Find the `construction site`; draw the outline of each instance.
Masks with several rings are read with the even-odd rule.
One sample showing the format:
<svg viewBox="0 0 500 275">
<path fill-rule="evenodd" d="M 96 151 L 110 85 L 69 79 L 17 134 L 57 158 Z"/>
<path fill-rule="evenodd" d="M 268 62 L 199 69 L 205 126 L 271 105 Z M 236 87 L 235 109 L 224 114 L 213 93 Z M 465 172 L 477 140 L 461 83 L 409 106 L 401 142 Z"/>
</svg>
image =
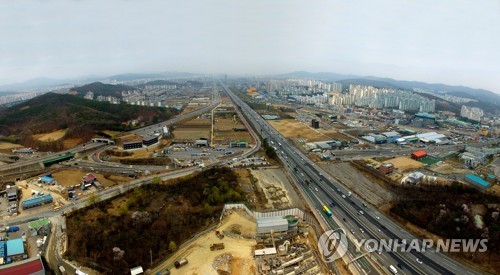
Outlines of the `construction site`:
<svg viewBox="0 0 500 275">
<path fill-rule="evenodd" d="M 182 245 L 171 257 L 148 273 L 153 274 L 279 274 L 327 274 L 326 268 L 320 265 L 316 248 L 316 242 L 310 234 L 311 227 L 299 217 L 305 215 L 300 209 L 296 208 L 270 212 L 253 212 L 241 204 L 226 205 L 218 225 L 209 228 Z"/>
</svg>

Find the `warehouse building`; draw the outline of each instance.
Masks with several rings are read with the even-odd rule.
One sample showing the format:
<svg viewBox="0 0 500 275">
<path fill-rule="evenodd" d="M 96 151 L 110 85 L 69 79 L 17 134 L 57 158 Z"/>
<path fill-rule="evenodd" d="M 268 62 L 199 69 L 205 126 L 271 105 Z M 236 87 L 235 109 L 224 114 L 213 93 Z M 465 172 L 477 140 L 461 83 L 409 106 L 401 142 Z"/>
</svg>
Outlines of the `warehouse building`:
<svg viewBox="0 0 500 275">
<path fill-rule="evenodd" d="M 23 209 L 27 209 L 48 204 L 53 202 L 53 198 L 50 194 L 48 195 L 42 196 L 26 200 L 22 202 L 22 205 Z"/>
<path fill-rule="evenodd" d="M 0 266 L 0 274 L 7 275 L 45 275 L 46 273 L 41 259 L 38 255 L 38 257 L 34 257 L 24 260 L 8 265 Z M 1 254 L 3 252 L 0 252 L 0 256 Z"/>
<path fill-rule="evenodd" d="M 288 221 L 282 217 L 281 216 L 277 216 L 275 217 L 266 217 L 258 218 L 256 219 L 257 225 L 257 233 L 260 234 L 275 232 L 283 232 L 288 230 Z"/>
<path fill-rule="evenodd" d="M 422 158 L 427 156 L 427 152 L 423 150 L 418 151 L 414 152 L 411 154 L 411 158 L 415 160 L 418 160 Z"/>
<path fill-rule="evenodd" d="M 465 177 L 465 181 L 473 186 L 478 188 L 482 190 L 484 190 L 490 187 L 492 185 L 485 180 L 483 179 L 482 178 L 472 174 L 467 174 Z"/>
<path fill-rule="evenodd" d="M 123 145 L 123 149 L 126 150 L 141 148 L 142 148 L 142 141 L 134 141 L 130 142 L 124 142 Z"/>
<path fill-rule="evenodd" d="M 148 146 L 158 143 L 159 139 L 159 137 L 157 136 L 151 136 L 153 137 L 148 137 L 143 139 L 142 143 L 146 146 Z"/>
<path fill-rule="evenodd" d="M 54 178 L 53 178 L 49 176 L 44 176 L 40 178 L 40 182 L 46 184 L 54 184 L 55 182 Z"/>
<path fill-rule="evenodd" d="M 25 253 L 24 244 L 22 238 L 18 238 L 18 239 L 7 240 L 6 243 L 6 253 L 7 259 L 9 259 L 12 261 L 19 259 L 21 259 L 27 257 Z"/>
<path fill-rule="evenodd" d="M 207 147 L 209 146 L 208 141 L 209 140 L 198 139 L 197 141 L 196 139 L 194 145 L 197 147 Z"/>
</svg>

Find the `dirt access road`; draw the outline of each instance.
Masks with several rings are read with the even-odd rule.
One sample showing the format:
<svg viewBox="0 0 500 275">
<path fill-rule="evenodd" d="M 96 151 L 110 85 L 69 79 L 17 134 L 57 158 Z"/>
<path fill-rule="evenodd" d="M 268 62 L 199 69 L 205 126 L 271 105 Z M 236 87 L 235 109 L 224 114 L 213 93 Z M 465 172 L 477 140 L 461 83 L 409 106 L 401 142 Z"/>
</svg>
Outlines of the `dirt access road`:
<svg viewBox="0 0 500 275">
<path fill-rule="evenodd" d="M 253 259 L 253 249 L 256 244 L 255 240 L 244 239 L 242 238 L 237 239 L 226 236 L 221 240 L 215 235 L 214 231 L 210 231 L 187 243 L 164 262 L 152 270 L 148 271 L 147 274 L 153 274 L 164 271 L 168 268 L 172 275 L 183 274 L 215 274 L 213 275 L 221 274 L 213 266 L 218 257 L 219 269 L 227 274 L 243 275 L 252 274 L 256 274 L 256 270 L 255 263 Z M 255 234 L 256 228 L 256 222 L 243 213 L 238 211 L 234 211 L 224 218 L 222 224 L 217 230 L 222 231 L 233 227 L 238 226 L 242 233 L 251 233 Z M 188 264 L 177 270 L 172 263 L 181 258 L 187 258 Z M 213 243 L 220 243 L 224 243 L 225 248 L 221 250 L 210 251 L 210 245 Z M 223 254 L 231 254 L 231 260 L 220 260 L 220 258 L 224 258 Z"/>
</svg>

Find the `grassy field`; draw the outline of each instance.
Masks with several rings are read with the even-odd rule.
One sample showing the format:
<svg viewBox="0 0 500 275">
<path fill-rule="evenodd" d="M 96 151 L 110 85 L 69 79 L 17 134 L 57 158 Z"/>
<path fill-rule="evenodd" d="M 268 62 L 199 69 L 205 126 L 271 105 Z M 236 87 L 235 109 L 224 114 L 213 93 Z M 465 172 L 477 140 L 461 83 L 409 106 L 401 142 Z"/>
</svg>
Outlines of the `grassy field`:
<svg viewBox="0 0 500 275">
<path fill-rule="evenodd" d="M 434 164 L 440 161 L 439 159 L 432 157 L 424 157 L 418 160 L 418 161 L 424 164 L 425 165 L 429 165 L 429 166 Z"/>
<path fill-rule="evenodd" d="M 282 120 L 268 121 L 274 128 L 287 138 L 301 138 L 306 140 L 309 142 L 331 140 L 332 138 L 321 133 L 305 125 L 294 119 L 286 119 Z"/>
</svg>

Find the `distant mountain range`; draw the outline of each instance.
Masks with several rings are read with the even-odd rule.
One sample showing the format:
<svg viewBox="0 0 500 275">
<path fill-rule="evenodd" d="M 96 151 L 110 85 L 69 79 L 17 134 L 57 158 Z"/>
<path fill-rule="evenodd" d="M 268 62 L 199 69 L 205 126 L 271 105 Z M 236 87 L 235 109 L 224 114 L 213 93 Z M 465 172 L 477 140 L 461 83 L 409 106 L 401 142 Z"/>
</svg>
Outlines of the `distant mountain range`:
<svg viewBox="0 0 500 275">
<path fill-rule="evenodd" d="M 124 81 L 131 81 L 140 79 L 157 78 L 177 78 L 192 77 L 198 75 L 186 72 L 163 72 L 159 73 L 129 73 L 110 76 L 89 76 L 77 78 L 67 79 L 38 78 L 37 78 L 18 83 L 0 86 L 0 91 L 12 92 L 13 91 L 36 89 L 65 85 L 82 85 L 86 83 L 92 82 L 109 80 Z"/>
</svg>

